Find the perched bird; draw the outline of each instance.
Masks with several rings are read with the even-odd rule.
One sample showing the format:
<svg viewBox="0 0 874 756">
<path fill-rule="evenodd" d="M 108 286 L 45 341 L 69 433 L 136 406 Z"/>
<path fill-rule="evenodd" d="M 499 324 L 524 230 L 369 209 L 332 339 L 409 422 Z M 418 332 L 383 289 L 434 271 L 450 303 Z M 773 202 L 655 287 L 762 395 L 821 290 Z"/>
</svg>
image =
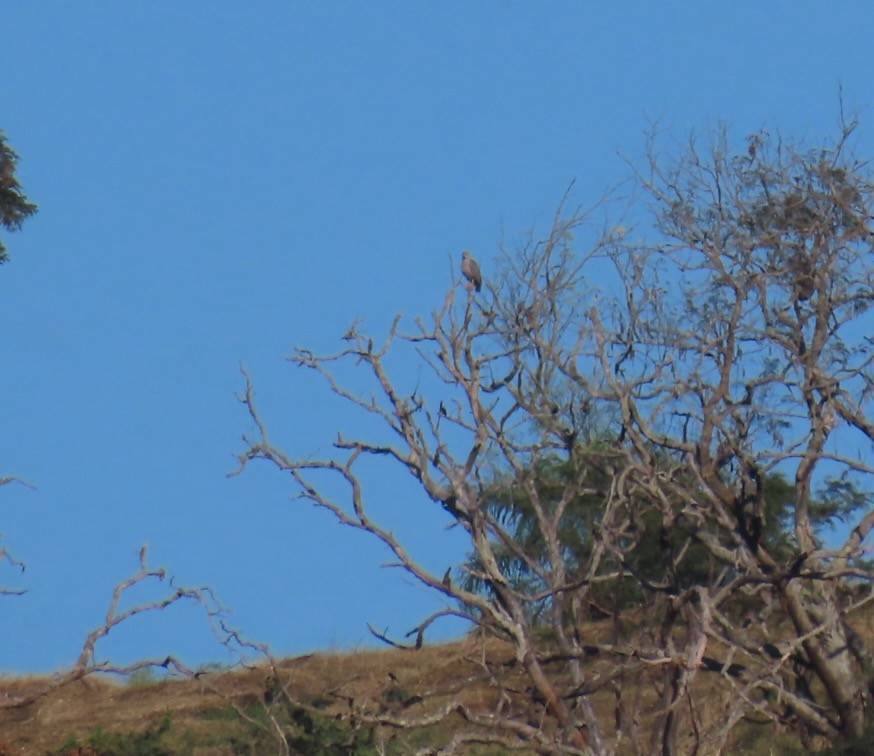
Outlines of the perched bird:
<svg viewBox="0 0 874 756">
<path fill-rule="evenodd" d="M 447 590 L 451 590 L 452 583 L 451 578 L 451 568 L 447 568 L 442 580 L 442 584 Z"/>
<path fill-rule="evenodd" d="M 482 280 L 482 275 L 478 264 L 472 257 L 469 251 L 463 250 L 462 257 L 461 270 L 466 279 L 472 284 L 477 292 L 481 292 Z"/>
</svg>

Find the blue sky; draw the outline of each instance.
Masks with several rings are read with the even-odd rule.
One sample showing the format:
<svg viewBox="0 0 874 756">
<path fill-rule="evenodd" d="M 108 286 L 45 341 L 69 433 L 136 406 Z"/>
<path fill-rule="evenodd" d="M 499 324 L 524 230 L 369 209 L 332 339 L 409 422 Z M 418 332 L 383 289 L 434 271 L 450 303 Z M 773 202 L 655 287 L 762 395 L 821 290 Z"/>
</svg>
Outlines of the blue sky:
<svg viewBox="0 0 874 756">
<path fill-rule="evenodd" d="M 442 302 L 461 248 L 472 248 L 487 274 L 499 248 L 546 224 L 571 179 L 580 202 L 590 202 L 629 174 L 623 158 L 640 159 L 648 126 L 657 121 L 669 144 L 725 121 L 737 139 L 761 126 L 815 141 L 835 131 L 839 85 L 862 120 L 860 152 L 874 155 L 869 107 L 874 78 L 870 40 L 874 7 L 866 3 L 536 2 L 211 2 L 8 4 L 2 12 L 0 127 L 20 154 L 19 178 L 41 211 L 19 233 L 2 235 L 13 259 L 0 270 L 4 354 L 0 374 L 0 473 L 17 475 L 37 486 L 0 488 L 4 542 L 29 566 L 23 575 L 2 571 L 3 583 L 28 588 L 26 596 L 6 599 L 0 637 L 0 671 L 46 671 L 73 663 L 86 632 L 101 621 L 113 585 L 136 569 L 141 544 L 183 584 L 209 584 L 233 612 L 232 623 L 281 654 L 370 644 L 365 621 L 400 635 L 442 602 L 409 579 L 379 566 L 387 555 L 363 536 L 293 502 L 287 481 L 264 466 L 229 479 L 250 422 L 234 395 L 243 387 L 240 362 L 253 374 L 265 417 L 277 441 L 296 454 L 326 453 L 339 428 L 353 427 L 348 410 L 284 359 L 297 344 L 330 351 L 356 316 L 378 335 L 396 314 L 425 315 Z M 465 544 L 406 482 L 377 473 L 368 494 L 374 508 L 435 572 L 462 560 Z M 193 663 L 224 658 L 195 612 L 182 611 L 114 633 L 105 651 L 121 659 L 174 652 Z"/>
</svg>

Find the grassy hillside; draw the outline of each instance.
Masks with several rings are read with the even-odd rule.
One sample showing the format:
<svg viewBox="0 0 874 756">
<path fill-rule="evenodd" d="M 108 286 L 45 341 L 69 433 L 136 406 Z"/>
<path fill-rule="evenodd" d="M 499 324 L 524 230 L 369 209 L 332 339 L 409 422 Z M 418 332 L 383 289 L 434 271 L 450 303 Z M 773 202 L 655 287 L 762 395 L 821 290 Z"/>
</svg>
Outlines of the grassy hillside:
<svg viewBox="0 0 874 756">
<path fill-rule="evenodd" d="M 245 669 L 213 671 L 191 680 L 156 680 L 139 676 L 124 682 L 93 678 L 67 685 L 24 707 L 0 709 L 0 756 L 18 755 L 123 756 L 266 754 L 282 753 L 275 733 L 279 726 L 288 734 L 292 754 L 407 754 L 431 746 L 444 746 L 459 733 L 487 733 L 488 718 L 512 713 L 516 719 L 547 731 L 553 726 L 516 662 L 510 646 L 495 639 L 472 638 L 410 651 L 391 649 L 341 653 L 318 653 Z M 610 675 L 623 690 L 623 705 L 635 707 L 640 751 L 608 730 L 604 734 L 619 753 L 647 752 L 651 716 L 659 707 L 658 668 L 617 676 L 615 663 L 596 656 L 587 663 L 588 680 Z M 763 718 L 752 718 L 734 730 L 731 754 L 802 754 L 798 740 Z M 698 725 L 705 729 L 723 716 L 732 690 L 721 683 L 720 675 L 703 673 L 696 676 L 691 695 L 702 703 Z M 0 678 L 0 700 L 8 702 L 45 685 L 45 678 Z M 589 698 L 601 722 L 610 723 L 620 710 L 614 687 L 609 684 Z M 507 748 L 490 744 L 485 734 L 479 742 L 462 745 L 461 753 L 500 754 Z M 867 611 L 853 622 L 866 639 L 871 636 L 873 614 Z M 591 640 L 606 640 L 609 622 L 591 624 Z M 567 661 L 548 662 L 553 675 L 562 675 Z M 352 723 L 351 713 L 365 714 L 373 724 Z M 413 729 L 397 726 L 417 719 Z"/>
<path fill-rule="evenodd" d="M 507 648 L 497 642 L 467 641 L 421 649 L 417 652 L 386 650 L 339 654 L 315 654 L 279 662 L 276 677 L 267 664 L 251 669 L 209 674 L 197 680 L 150 681 L 139 679 L 122 684 L 102 679 L 87 679 L 62 688 L 26 707 L 0 711 L 0 754 L 191 754 L 208 755 L 277 753 L 277 743 L 270 717 L 292 728 L 301 752 L 376 753 L 380 744 L 395 752 L 447 741 L 453 721 L 405 734 L 386 727 L 352 730 L 340 716 L 349 710 L 350 702 L 387 715 L 410 716 L 433 710 L 452 698 L 479 709 L 494 703 L 496 697 L 486 684 L 481 660 L 485 652 L 494 660 L 509 661 Z M 0 681 L 0 699 L 14 697 L 43 683 L 39 678 L 8 678 Z M 317 743 L 324 751 L 312 750 Z"/>
</svg>

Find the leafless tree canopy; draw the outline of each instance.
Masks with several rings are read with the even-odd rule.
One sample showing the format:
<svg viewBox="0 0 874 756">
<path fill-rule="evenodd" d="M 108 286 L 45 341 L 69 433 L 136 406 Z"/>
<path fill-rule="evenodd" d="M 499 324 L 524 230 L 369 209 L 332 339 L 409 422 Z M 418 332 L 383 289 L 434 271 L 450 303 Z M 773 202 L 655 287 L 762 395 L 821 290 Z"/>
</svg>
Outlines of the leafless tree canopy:
<svg viewBox="0 0 874 756">
<path fill-rule="evenodd" d="M 323 376 L 329 389 L 383 424 L 388 436 L 374 441 L 339 433 L 332 457 L 300 458 L 274 447 L 256 407 L 250 380 L 244 398 L 257 432 L 240 461 L 267 459 L 289 474 L 302 498 L 378 538 L 409 573 L 447 598 L 447 610 L 512 645 L 513 662 L 482 661 L 496 694 L 489 711 L 457 706 L 422 711 L 420 718 L 460 715 L 467 725 L 447 748 L 476 740 L 547 752 L 720 753 L 756 727 L 768 737 L 791 737 L 806 746 L 863 737 L 870 711 L 874 659 L 859 618 L 869 617 L 872 575 L 864 550 L 874 519 L 871 509 L 872 375 L 872 184 L 847 145 L 855 124 L 847 124 L 830 145 L 810 150 L 758 132 L 736 153 L 721 132 L 703 149 L 693 140 L 677 160 L 651 159 L 636 175 L 653 222 L 613 229 L 583 250 L 575 239 L 593 228 L 592 215 L 562 206 L 547 237 L 506 255 L 502 272 L 491 272 L 480 294 L 455 282 L 440 309 L 405 333 L 398 318 L 383 342 L 351 328 L 339 352 L 324 356 L 299 348 L 292 361 Z M 390 459 L 469 535 L 471 558 L 457 576 L 430 573 L 365 507 L 361 462 L 373 456 Z M 389 350 L 429 367 L 431 378 L 411 393 L 387 368 Z M 377 389 L 359 394 L 339 380 L 345 362 L 368 374 Z M 361 703 L 355 716 L 396 727 L 416 725 L 416 716 L 387 723 Z M 347 496 L 334 499 L 323 484 L 326 473 L 346 483 Z M 525 672 L 526 687 L 507 684 L 508 664 Z M 420 647 L 432 616 L 411 633 Z"/>
<path fill-rule="evenodd" d="M 160 613 L 175 605 L 187 602 L 200 606 L 218 642 L 233 651 L 241 663 L 247 650 L 265 657 L 267 649 L 245 640 L 225 623 L 225 611 L 218 602 L 209 587 L 177 586 L 164 569 L 149 567 L 147 546 L 141 548 L 139 571 L 115 585 L 104 619 L 86 637 L 76 663 L 68 669 L 59 671 L 50 678 L 34 678 L 36 682 L 25 687 L 19 695 L 7 696 L 0 702 L 0 711 L 23 708 L 35 703 L 52 691 L 96 674 L 102 674 L 127 677 L 141 670 L 163 669 L 172 674 L 184 677 L 198 677 L 200 673 L 189 668 L 183 661 L 172 655 L 123 664 L 102 657 L 99 651 L 100 641 L 120 625 L 127 625 L 142 615 Z M 148 587 L 166 590 L 156 598 L 132 603 L 128 598 L 132 592 Z"/>
</svg>

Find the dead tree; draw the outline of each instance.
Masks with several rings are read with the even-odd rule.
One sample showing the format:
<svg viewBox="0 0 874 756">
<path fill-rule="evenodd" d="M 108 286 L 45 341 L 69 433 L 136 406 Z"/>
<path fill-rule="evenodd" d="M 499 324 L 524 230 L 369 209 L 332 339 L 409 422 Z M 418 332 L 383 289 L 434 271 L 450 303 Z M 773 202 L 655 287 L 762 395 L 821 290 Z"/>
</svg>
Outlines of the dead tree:
<svg viewBox="0 0 874 756">
<path fill-rule="evenodd" d="M 384 425 L 385 436 L 370 440 L 340 433 L 331 456 L 319 459 L 291 456 L 271 443 L 249 379 L 243 399 L 257 430 L 240 460 L 267 459 L 290 476 L 301 498 L 381 540 L 407 572 L 448 599 L 446 610 L 507 641 L 527 683 L 508 682 L 508 666 L 482 662 L 496 691 L 494 711 L 476 711 L 458 701 L 397 721 L 359 707 L 358 719 L 402 728 L 449 715 L 463 719 L 457 742 L 490 742 L 547 752 L 718 752 L 730 746 L 743 723 L 754 719 L 809 743 L 862 736 L 870 697 L 871 651 L 853 623 L 871 600 L 871 570 L 862 557 L 874 519 L 870 506 L 871 378 L 871 186 L 846 146 L 853 126 L 845 126 L 836 144 L 808 151 L 758 133 L 755 152 L 732 153 L 723 134 L 703 153 L 694 142 L 671 164 L 654 159 L 638 176 L 654 207 L 654 224 L 605 234 L 581 254 L 573 238 L 593 216 L 561 208 L 547 237 L 511 253 L 480 295 L 455 283 L 439 310 L 405 334 L 398 318 L 381 345 L 352 325 L 339 352 L 323 356 L 300 348 L 291 361 L 323 376 L 330 390 Z M 362 461 L 388 458 L 420 484 L 423 494 L 468 534 L 473 555 L 464 581 L 429 572 L 365 506 Z M 533 538 L 524 542 L 492 504 L 498 490 L 523 501 Z M 791 480 L 780 513 L 792 522 L 770 539 L 767 487 L 777 474 Z M 404 351 L 431 371 L 415 388 L 392 378 L 386 356 Z M 373 393 L 352 390 L 339 379 L 348 362 L 368 375 Z M 838 544 L 816 529 L 833 515 L 854 518 Z M 333 498 L 323 476 L 333 475 L 346 485 L 347 497 Z M 559 461 L 562 474 L 545 485 L 543 469 Z M 597 503 L 592 516 L 580 519 L 580 500 Z M 431 617 L 413 632 L 420 647 Z M 706 684 L 708 708 L 693 693 Z"/>
<path fill-rule="evenodd" d="M 672 599 L 690 636 L 699 633 L 701 646 L 722 649 L 722 658 L 743 665 L 732 675 L 720 670 L 733 695 L 727 723 L 705 735 L 707 744 L 723 747 L 733 724 L 754 711 L 798 732 L 804 741 L 862 737 L 870 694 L 870 652 L 849 619 L 871 601 L 871 569 L 864 561 L 864 542 L 874 522 L 870 494 L 872 463 L 870 308 L 874 300 L 871 221 L 872 185 L 846 145 L 856 124 L 845 124 L 834 145 L 807 150 L 761 135 L 755 159 L 731 155 L 726 135 L 718 135 L 705 155 L 692 143 L 685 157 L 666 168 L 653 158 L 643 183 L 657 204 L 659 245 L 616 250 L 612 256 L 626 286 L 622 328 L 592 309 L 589 356 L 603 366 L 598 386 L 577 361 L 568 372 L 578 386 L 615 405 L 625 433 L 626 463 L 635 466 L 667 525 L 681 523 L 725 570 L 721 580 Z M 793 479 L 789 548 L 780 553 L 761 537 L 767 522 L 765 480 L 774 472 Z M 841 537 L 815 532 L 815 507 L 851 518 Z M 756 624 L 747 628 L 737 621 L 739 604 L 755 610 Z M 656 449 L 675 459 L 673 478 L 653 456 Z"/>
<path fill-rule="evenodd" d="M 233 650 L 241 663 L 247 651 L 269 658 L 264 647 L 246 641 L 225 623 L 225 611 L 218 602 L 209 587 L 187 587 L 175 585 L 172 577 L 164 569 L 149 567 L 146 545 L 141 548 L 139 571 L 115 585 L 104 620 L 87 635 L 74 665 L 36 682 L 18 695 L 7 695 L 0 704 L 0 711 L 27 707 L 60 688 L 93 675 L 108 675 L 128 677 L 143 669 L 162 669 L 175 676 L 190 678 L 199 677 L 200 673 L 190 668 L 180 659 L 172 655 L 120 664 L 106 658 L 100 658 L 98 648 L 101 639 L 120 626 L 130 624 L 138 616 L 163 612 L 176 604 L 191 603 L 200 606 L 216 638 L 225 647 Z M 143 600 L 121 609 L 129 594 L 150 586 L 169 588 L 162 595 L 152 600 Z"/>
</svg>

